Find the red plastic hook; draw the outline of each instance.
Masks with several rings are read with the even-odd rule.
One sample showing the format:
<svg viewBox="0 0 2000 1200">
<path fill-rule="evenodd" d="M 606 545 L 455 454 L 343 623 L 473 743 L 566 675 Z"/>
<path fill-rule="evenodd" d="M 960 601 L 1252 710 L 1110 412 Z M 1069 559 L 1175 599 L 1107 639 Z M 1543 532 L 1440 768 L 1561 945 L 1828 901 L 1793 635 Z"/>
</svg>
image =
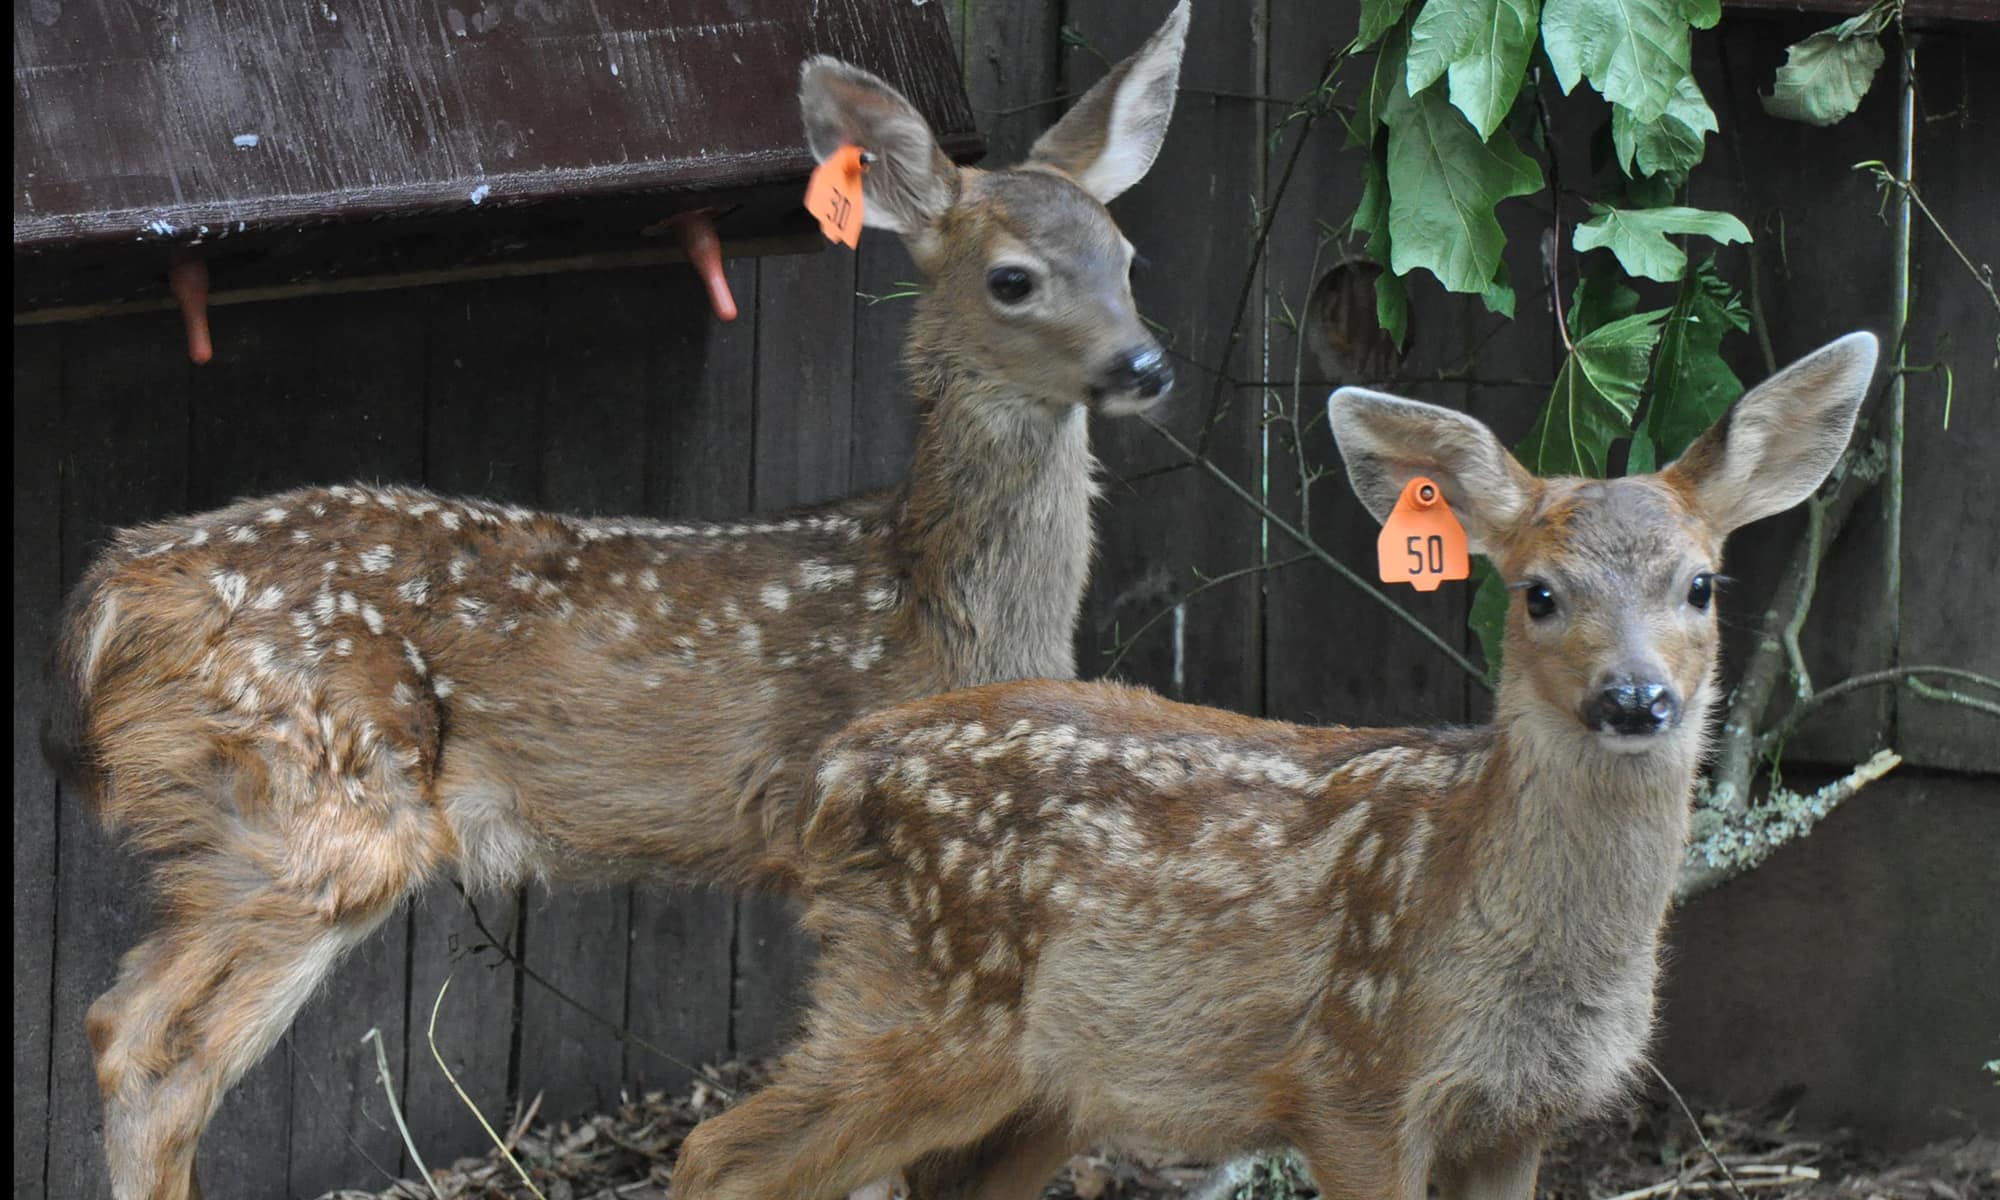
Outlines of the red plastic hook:
<svg viewBox="0 0 2000 1200">
<path fill-rule="evenodd" d="M 679 215 L 672 219 L 684 252 L 706 287 L 715 316 L 719 321 L 730 322 L 737 318 L 738 310 L 723 269 L 720 241 L 712 219 L 705 209 Z"/>
<path fill-rule="evenodd" d="M 199 259 L 186 259 L 171 265 L 168 274 L 170 289 L 179 304 L 186 331 L 189 357 L 197 366 L 211 361 L 213 350 L 207 312 L 209 276 L 205 262 Z"/>
</svg>

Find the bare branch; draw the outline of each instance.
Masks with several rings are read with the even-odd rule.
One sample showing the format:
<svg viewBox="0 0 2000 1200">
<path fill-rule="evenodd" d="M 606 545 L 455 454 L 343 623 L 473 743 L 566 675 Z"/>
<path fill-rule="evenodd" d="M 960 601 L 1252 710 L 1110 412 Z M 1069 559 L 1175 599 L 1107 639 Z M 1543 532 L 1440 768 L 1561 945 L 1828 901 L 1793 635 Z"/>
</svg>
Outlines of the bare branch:
<svg viewBox="0 0 2000 1200">
<path fill-rule="evenodd" d="M 1198 467 L 1215 479 L 1245 504 L 1261 515 L 1272 527 L 1285 534 L 1310 555 L 1394 614 L 1397 619 L 1413 629 L 1488 691 L 1493 688 L 1483 671 L 1414 615 L 1386 595 L 1253 495 L 1226 472 L 1187 446 L 1169 430 L 1141 416 L 1142 421 Z"/>
<path fill-rule="evenodd" d="M 1806 835 L 1820 820 L 1868 784 L 1886 775 L 1903 761 L 1894 751 L 1882 750 L 1840 779 L 1806 795 L 1775 787 L 1763 803 L 1747 810 L 1732 809 L 1705 783 L 1696 804 L 1694 833 L 1674 892 L 1677 905 L 1761 864 L 1776 848 Z"/>
</svg>

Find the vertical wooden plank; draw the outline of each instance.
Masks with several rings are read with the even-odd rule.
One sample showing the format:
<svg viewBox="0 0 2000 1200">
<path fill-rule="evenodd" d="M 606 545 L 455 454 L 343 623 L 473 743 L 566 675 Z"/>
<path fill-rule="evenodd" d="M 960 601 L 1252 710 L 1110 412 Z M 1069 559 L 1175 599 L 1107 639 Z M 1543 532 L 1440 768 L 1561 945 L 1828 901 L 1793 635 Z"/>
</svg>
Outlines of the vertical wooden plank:
<svg viewBox="0 0 2000 1200">
<path fill-rule="evenodd" d="M 453 287 L 436 292 L 429 306 L 429 357 L 426 369 L 425 483 L 444 493 L 480 496 L 507 503 L 534 504 L 540 493 L 541 397 L 548 332 L 543 324 L 552 280 L 524 279 Z M 451 984 L 438 1020 L 437 1047 L 459 1083 L 490 1120 L 503 1120 L 514 1098 L 510 1073 L 518 1035 L 517 971 L 493 950 L 474 952 L 488 943 L 456 890 L 441 883 L 412 907 L 410 929 L 410 1026 L 404 1069 L 406 1116 L 428 1161 L 434 1168 L 489 1147 L 488 1139 L 434 1061 L 425 1031 L 447 978 Z M 475 896 L 481 919 L 505 948 L 516 955 L 520 894 Z"/>
<path fill-rule="evenodd" d="M 906 477 L 915 445 L 917 417 L 901 355 L 915 301 L 909 294 L 919 283 L 918 271 L 897 236 L 879 231 L 865 237 L 856 259 L 856 293 L 851 305 L 853 318 L 852 413 L 850 428 L 850 486 L 856 492 L 894 486 Z"/>
<path fill-rule="evenodd" d="M 1915 241 L 1913 294 L 1908 343 L 1913 366 L 1940 359 L 1952 369 L 1953 399 L 1950 427 L 1945 427 L 1945 379 L 1940 371 L 1909 377 L 1906 412 L 1900 663 L 1952 665 L 2000 678 L 2000 592 L 1968 575 L 1967 563 L 1991 573 L 1993 549 L 2000 544 L 2000 482 L 1990 464 L 2000 461 L 2000 424 L 1992 401 L 2000 395 L 2000 321 L 1986 293 L 1938 232 L 1919 216 Z M 1933 37 L 1919 46 L 1920 113 L 1957 115 L 1939 122 L 1918 121 L 1916 182 L 1930 210 L 1974 263 L 2000 263 L 2000 226 L 1992 215 L 1990 147 L 2000 142 L 2000 90 L 1985 58 L 1963 42 Z M 1905 689 L 1898 698 L 1896 745 L 1911 763 L 1963 770 L 2000 771 L 2000 745 L 1993 718 L 1967 708 L 1927 700 Z"/>
<path fill-rule="evenodd" d="M 722 519 L 749 511 L 758 288 L 756 263 L 736 261 L 727 269 L 743 315 L 731 326 L 714 322 L 693 279 L 671 272 L 653 294 L 649 318 L 656 331 L 650 394 L 642 399 L 652 421 L 644 510 L 670 516 Z M 626 1008 L 632 1032 L 690 1067 L 721 1060 L 729 1052 L 736 896 L 717 889 L 639 887 L 633 892 Z M 651 1087 L 682 1088 L 691 1079 L 684 1066 L 666 1062 L 640 1045 L 626 1045 L 625 1077 Z"/>
<path fill-rule="evenodd" d="M 1769 117 L 1757 95 L 1768 79 L 1768 64 L 1783 61 L 1784 47 L 1822 26 L 1809 16 L 1795 19 L 1730 21 L 1716 36 L 1696 38 L 1695 68 L 1726 134 L 1710 139 L 1704 167 L 1689 180 L 1689 204 L 1734 212 L 1752 229 L 1762 278 L 1762 307 L 1779 367 L 1852 329 L 1889 332 L 1894 230 L 1876 216 L 1880 202 L 1873 183 L 1850 165 L 1866 157 L 1894 157 L 1898 98 L 1892 59 L 1855 114 L 1825 129 Z M 1822 567 L 1821 582 L 1802 640 L 1810 673 L 1819 685 L 1888 665 L 1882 505 L 1879 492 L 1863 499 Z M 1727 671 L 1742 663 L 1766 599 L 1803 531 L 1804 514 L 1796 511 L 1750 526 L 1731 539 L 1724 568 L 1735 580 L 1721 597 Z M 1787 762 L 1854 762 L 1885 737 L 1886 693 L 1871 689 L 1828 705 L 1785 748 Z M 1768 374 L 1751 338 L 1728 342 L 1736 372 L 1751 387 Z M 1748 283 L 1743 249 L 1734 247 L 1717 257 L 1726 278 Z"/>
<path fill-rule="evenodd" d="M 636 511 L 643 502 L 648 455 L 645 427 L 649 405 L 648 346 L 659 334 L 652 310 L 653 274 L 618 273 L 552 284 L 542 402 L 542 504 L 556 510 L 601 514 Z M 617 1031 L 626 1021 L 626 974 L 630 935 L 630 889 L 529 888 L 524 963 L 616 1026 L 611 1029 L 582 1015 L 550 991 L 530 980 L 522 992 L 519 1085 L 523 1096 L 544 1092 L 544 1115 L 557 1119 L 613 1104 L 621 1082 L 623 1051 Z"/>
<path fill-rule="evenodd" d="M 64 587 L 73 584 L 108 533 L 116 527 L 188 507 L 189 367 L 175 319 L 164 315 L 89 323 L 66 332 L 63 369 L 62 558 Z M 61 788 L 57 820 L 56 922 L 49 1113 L 48 1196 L 66 1198 L 98 1197 L 109 1193 L 103 1165 L 101 1108 L 83 1022 L 89 1003 L 114 980 L 117 958 L 152 930 L 152 918 L 141 863 L 99 829 L 80 798 Z M 272 1195 L 284 1190 L 284 1150 L 289 1132 L 288 1075 L 281 1055 L 268 1057 L 224 1103 L 217 1125 L 221 1133 L 206 1140 L 200 1160 L 204 1176 L 230 1182 L 245 1194 Z M 262 1146 L 261 1156 L 243 1153 L 249 1144 Z"/>
<path fill-rule="evenodd" d="M 1216 368 L 1238 376 L 1261 370 L 1259 315 L 1253 296 L 1237 349 L 1223 362 L 1240 286 L 1250 264 L 1255 200 L 1263 163 L 1263 130 L 1255 105 L 1214 93 L 1258 94 L 1264 83 L 1264 32 L 1256 9 L 1214 4 L 1195 6 L 1181 73 L 1182 88 L 1164 146 L 1147 179 L 1110 205 L 1125 234 L 1155 265 L 1136 274 L 1135 290 L 1142 313 L 1162 326 L 1180 381 L 1159 416 L 1191 445 L 1201 436 Z M 1099 555 L 1084 613 L 1078 668 L 1085 677 L 1099 673 L 1116 642 L 1195 584 L 1190 567 L 1216 573 L 1254 563 L 1260 553 L 1260 518 L 1187 470 L 1130 481 L 1177 458 L 1161 439 L 1135 421 L 1104 420 L 1092 432 L 1110 475 L 1098 525 Z M 1208 591 L 1187 605 L 1177 634 L 1157 630 L 1127 656 L 1118 674 L 1189 700 L 1255 713 L 1262 709 L 1261 581 L 1248 577 Z M 1137 49 L 1166 16 L 1169 6 L 1156 0 L 1076 0 L 1067 9 L 1065 21 L 1113 62 Z M 1240 481 L 1261 478 L 1261 435 L 1255 406 L 1237 403 L 1212 432 L 1209 449 L 1216 463 Z M 1107 66 L 1087 50 L 1070 47 L 1063 58 L 1063 90 L 1078 93 L 1101 76 Z"/>
<path fill-rule="evenodd" d="M 61 465 L 62 458 L 61 329 L 16 329 L 13 340 L 14 448 L 14 802 L 13 806 L 14 1024 L 14 1196 L 43 1194 L 48 1132 L 51 1052 L 51 969 L 56 948 L 57 790 L 54 774 L 40 751 L 40 729 L 50 693 L 44 666 L 54 632 L 61 585 Z"/>
<path fill-rule="evenodd" d="M 810 257 L 762 260 L 758 265 L 757 383 L 752 502 L 757 511 L 770 511 L 838 497 L 848 492 L 853 411 L 855 263 L 851 253 L 838 247 Z M 810 942 L 798 931 L 793 905 L 767 896 L 745 896 L 737 906 L 733 1049 L 742 1056 L 770 1054 L 790 1037 L 812 957 Z"/>
</svg>

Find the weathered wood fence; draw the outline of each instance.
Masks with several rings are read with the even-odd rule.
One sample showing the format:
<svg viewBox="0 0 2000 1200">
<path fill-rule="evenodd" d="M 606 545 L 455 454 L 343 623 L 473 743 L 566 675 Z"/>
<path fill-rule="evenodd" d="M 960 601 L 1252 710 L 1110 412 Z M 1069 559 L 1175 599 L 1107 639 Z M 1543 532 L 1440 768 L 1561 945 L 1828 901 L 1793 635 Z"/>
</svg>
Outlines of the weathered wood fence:
<svg viewBox="0 0 2000 1200">
<path fill-rule="evenodd" d="M 111 527 L 305 482 L 376 478 L 571 510 L 721 517 L 826 498 L 898 479 L 913 438 L 897 357 L 906 304 L 883 297 L 914 276 L 893 240 L 872 234 L 861 251 L 733 263 L 743 319 L 717 327 L 690 275 L 676 268 L 551 277 L 217 310 L 217 362 L 192 369 L 170 315 L 15 329 L 15 1196 L 102 1196 L 98 1104 L 81 1017 L 149 920 L 138 868 L 57 785 L 35 746 L 46 690 L 39 671 L 59 597 Z M 690 1063 L 769 1051 L 783 1036 L 806 954 L 783 907 L 765 899 L 623 887 L 483 901 L 483 932 L 454 892 L 440 889 L 359 949 L 273 1054 L 230 1096 L 202 1152 L 212 1197 L 307 1196 L 408 1170 L 364 1034 L 379 1029 L 403 1106 L 433 1165 L 484 1141 L 432 1062 L 423 1034 L 447 977 L 437 1041 L 461 1083 L 491 1115 L 541 1091 L 550 1116 L 610 1103 L 624 1086 L 681 1086 L 688 1073 L 627 1041 L 480 948 L 492 936 L 584 1005 Z M 1358 198 L 1359 167 L 1333 127 L 1315 132 L 1279 198 L 1293 135 L 1266 137 L 1356 22 L 1354 0 L 1206 0 L 1198 4 L 1174 127 L 1153 175 L 1113 209 L 1148 260 L 1136 288 L 1183 362 L 1173 426 L 1194 439 L 1215 396 L 1228 406 L 1208 435 L 1212 459 L 1282 513 L 1298 514 L 1293 455 L 1257 419 L 1272 379 L 1288 400 L 1295 347 L 1280 315 L 1300 309 L 1313 281 L 1319 221 L 1340 225 Z M 1142 425 L 1105 422 L 1093 432 L 1109 476 L 1080 658 L 1091 674 L 1152 616 L 1174 608 L 1127 648 L 1117 674 L 1202 702 L 1289 718 L 1370 722 L 1477 718 L 1485 693 L 1407 628 L 1310 562 L 1191 592 L 1207 576 L 1292 556 L 1283 536 L 1197 471 Z M 1947 430 L 1940 374 L 1910 376 L 1900 589 L 1886 581 L 1880 501 L 1868 500 L 1826 574 L 1808 654 L 1819 679 L 1909 660 L 2000 670 L 2000 431 L 1992 309 L 1953 251 L 1923 226 L 1915 233 L 1911 360 L 1952 363 L 1955 401 Z M 1755 229 L 1762 304 L 1781 361 L 1852 328 L 1890 329 L 1895 233 L 1857 159 L 1894 159 L 1899 106 L 1893 58 L 1859 115 L 1828 131 L 1767 120 L 1755 98 L 1788 44 L 1815 21 L 1732 16 L 1697 44 L 1701 78 L 1729 137 L 1712 143 L 1693 202 L 1738 213 Z M 963 1 L 956 15 L 969 91 L 998 161 L 1015 159 L 1073 94 L 1157 24 L 1165 0 Z M 1508 217 L 1522 319 L 1507 325 L 1470 301 L 1418 286 L 1408 393 L 1473 410 L 1509 437 L 1525 431 L 1560 361 L 1537 244 L 1549 214 L 1523 202 Z M 1975 262 L 2000 262 L 1991 155 L 2000 138 L 2000 46 L 1939 37 L 1922 46 L 1915 156 L 1923 198 Z M 1851 763 L 1886 736 L 1918 767 L 1993 773 L 2000 741 L 1975 715 L 1870 693 L 1825 716 L 1790 752 L 1795 762 Z M 1312 532 L 1350 564 L 1371 564 L 1374 529 L 1335 474 L 1313 490 Z M 1797 526 L 1777 520 L 1736 546 L 1727 608 L 1747 624 Z M 1446 639 L 1465 644 L 1463 588 L 1402 600 Z M 1587 179 L 1589 113 L 1559 112 L 1564 177 Z M 1765 373 L 1751 337 L 1735 344 L 1744 378 Z M 1276 204 L 1267 253 L 1252 272 L 1257 225 Z M 1323 427 L 1303 447 L 1309 461 L 1336 463 Z M 1305 386 L 1317 405 L 1325 390 L 1306 355 Z M 1740 249 L 1724 255 L 1726 273 L 1748 279 Z"/>
</svg>

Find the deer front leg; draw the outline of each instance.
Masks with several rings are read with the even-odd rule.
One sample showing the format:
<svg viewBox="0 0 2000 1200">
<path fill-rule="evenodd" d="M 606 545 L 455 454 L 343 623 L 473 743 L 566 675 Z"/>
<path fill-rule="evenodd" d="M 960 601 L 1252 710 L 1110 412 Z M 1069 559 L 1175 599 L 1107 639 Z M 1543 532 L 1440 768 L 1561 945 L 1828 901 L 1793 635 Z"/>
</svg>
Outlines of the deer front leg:
<svg viewBox="0 0 2000 1200">
<path fill-rule="evenodd" d="M 1334 1117 L 1323 1121 L 1309 1133 L 1294 1135 L 1292 1139 L 1304 1159 L 1323 1200 L 1426 1200 L 1429 1157 L 1427 1150 L 1382 1124 Z"/>
<path fill-rule="evenodd" d="M 1438 1164 L 1435 1176 L 1441 1200 L 1533 1200 L 1540 1153 L 1539 1143 L 1487 1149 Z"/>
</svg>

